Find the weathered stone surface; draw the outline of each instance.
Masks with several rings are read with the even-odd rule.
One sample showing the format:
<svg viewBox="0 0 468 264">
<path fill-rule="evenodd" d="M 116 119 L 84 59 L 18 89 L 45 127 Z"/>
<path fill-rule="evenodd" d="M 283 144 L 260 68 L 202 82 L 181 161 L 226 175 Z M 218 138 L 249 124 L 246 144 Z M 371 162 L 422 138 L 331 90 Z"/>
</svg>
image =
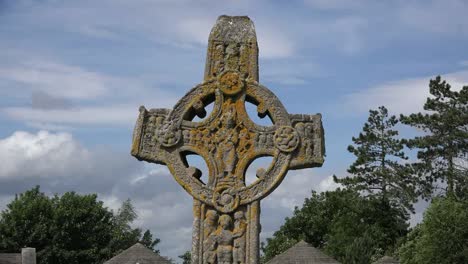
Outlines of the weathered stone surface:
<svg viewBox="0 0 468 264">
<path fill-rule="evenodd" d="M 320 115 L 290 115 L 275 95 L 265 87 L 258 83 L 258 47 L 254 25 L 248 17 L 238 17 L 220 16 L 211 32 L 209 39 L 204 82 L 190 90 L 172 109 L 147 109 L 142 106 L 134 131 L 132 149 L 132 155 L 141 160 L 167 165 L 175 179 L 194 199 L 194 219 L 192 243 L 192 264 L 217 263 L 258 263 L 259 256 L 260 210 L 259 201 L 275 189 L 281 182 L 289 169 L 296 169 L 320 166 L 323 162 L 325 148 L 322 124 Z M 257 170 L 257 181 L 247 186 L 245 182 L 245 174 L 248 166 L 254 159 L 265 156 L 273 156 L 273 163 L 269 168 Z M 209 173 L 207 182 L 202 182 L 200 169 L 188 166 L 186 158 L 190 154 L 200 155 L 206 161 Z M 264 126 L 256 124 L 249 118 L 245 106 L 246 102 L 256 104 L 259 117 L 271 117 L 273 126 Z M 213 110 L 207 118 L 205 107 L 214 102 Z M 195 116 L 205 119 L 199 122 L 193 122 Z"/>
<path fill-rule="evenodd" d="M 22 259 L 22 264 L 36 264 L 36 249 L 34 248 L 22 248 L 22 253 L 21 251 Z"/>
</svg>

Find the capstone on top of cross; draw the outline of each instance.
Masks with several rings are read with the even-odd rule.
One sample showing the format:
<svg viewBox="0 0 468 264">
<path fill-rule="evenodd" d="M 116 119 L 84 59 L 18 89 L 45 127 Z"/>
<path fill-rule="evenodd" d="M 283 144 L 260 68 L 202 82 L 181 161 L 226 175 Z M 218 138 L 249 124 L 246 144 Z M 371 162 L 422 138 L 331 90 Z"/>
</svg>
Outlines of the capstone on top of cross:
<svg viewBox="0 0 468 264">
<path fill-rule="evenodd" d="M 234 68 L 247 79 L 258 81 L 258 50 L 257 39 L 254 25 L 248 16 L 228 16 L 224 15 L 219 17 L 216 23 L 213 27 L 210 34 L 208 42 L 207 56 L 205 68 L 205 81 L 217 76 L 225 70 Z M 238 65 L 235 60 L 241 56 L 243 64 Z"/>
</svg>

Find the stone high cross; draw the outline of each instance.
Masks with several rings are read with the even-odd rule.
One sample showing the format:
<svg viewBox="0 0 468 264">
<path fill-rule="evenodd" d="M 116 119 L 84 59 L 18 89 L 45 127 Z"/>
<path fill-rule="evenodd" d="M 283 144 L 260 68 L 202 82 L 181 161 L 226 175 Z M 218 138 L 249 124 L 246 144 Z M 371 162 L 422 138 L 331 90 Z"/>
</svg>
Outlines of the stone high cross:
<svg viewBox="0 0 468 264">
<path fill-rule="evenodd" d="M 194 198 L 193 209 L 192 264 L 204 264 L 259 263 L 260 200 L 272 192 L 282 181 L 288 170 L 321 166 L 324 160 L 324 138 L 321 120 L 321 115 L 289 114 L 275 95 L 267 88 L 258 83 L 258 47 L 254 25 L 248 17 L 238 17 L 220 16 L 210 34 L 203 83 L 194 87 L 171 109 L 146 109 L 140 106 L 140 113 L 135 127 L 131 154 L 140 160 L 167 165 L 175 180 Z M 247 168 L 257 157 L 273 156 L 272 164 L 266 169 L 259 169 L 256 174 L 257 180 L 248 186 L 245 182 L 245 175 Z M 209 172 L 206 182 L 201 181 L 201 170 L 189 166 L 186 157 L 191 154 L 200 155 L 206 161 Z M 245 106 L 246 101 L 256 105 L 259 117 L 267 116 L 272 120 L 273 126 L 264 126 L 254 123 L 248 116 Z M 205 106 L 214 103 L 213 109 L 210 115 L 206 117 Z M 204 119 L 199 122 L 193 122 L 195 115 Z"/>
</svg>

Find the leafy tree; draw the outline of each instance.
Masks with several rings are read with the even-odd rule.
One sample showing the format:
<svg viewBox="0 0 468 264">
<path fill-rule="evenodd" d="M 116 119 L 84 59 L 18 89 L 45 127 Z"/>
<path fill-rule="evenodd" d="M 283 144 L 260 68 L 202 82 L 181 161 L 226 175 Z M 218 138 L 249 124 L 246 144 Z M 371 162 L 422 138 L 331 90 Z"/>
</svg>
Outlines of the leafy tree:
<svg viewBox="0 0 468 264">
<path fill-rule="evenodd" d="M 131 222 L 137 217 L 130 201 L 124 202 L 121 209 L 115 214 L 104 206 L 102 202 L 97 200 L 97 195 L 80 195 L 74 192 L 68 192 L 60 196 L 56 195 L 51 198 L 41 192 L 38 186 L 16 197 L 0 215 L 0 252 L 18 252 L 23 246 L 36 247 L 39 263 L 57 264 L 62 263 L 101 263 L 140 240 L 147 246 L 153 249 L 160 239 L 152 240 L 152 235 L 148 230 L 142 237 L 140 229 L 130 227 Z"/>
<path fill-rule="evenodd" d="M 54 213 L 49 231 L 52 238 L 51 244 L 47 245 L 40 253 L 41 263 L 68 263 L 72 264 L 89 263 L 100 263 L 106 260 L 111 252 L 107 248 L 108 242 L 111 238 L 112 222 L 113 214 L 104 207 L 102 202 L 97 200 L 97 195 L 80 195 L 73 192 L 67 192 L 60 197 L 56 195 L 51 201 L 54 207 Z"/>
<path fill-rule="evenodd" d="M 285 222 L 278 231 L 274 233 L 273 237 L 268 239 L 266 244 L 262 246 L 263 254 L 262 261 L 265 262 L 284 251 L 302 239 L 316 247 L 322 248 L 330 255 L 345 263 L 367 263 L 387 252 L 392 252 L 397 240 L 406 234 L 407 225 L 399 210 L 392 208 L 389 204 L 385 204 L 379 199 L 361 197 L 356 191 L 339 189 L 335 191 L 320 193 L 312 192 L 312 196 L 306 199 L 302 208 L 296 208 L 292 217 L 286 218 Z"/>
<path fill-rule="evenodd" d="M 191 253 L 190 251 L 186 251 L 183 255 L 177 256 L 183 260 L 183 262 L 181 263 L 186 264 L 191 264 Z"/>
<path fill-rule="evenodd" d="M 350 206 L 332 220 L 330 231 L 327 237 L 328 241 L 324 248 L 328 253 L 344 263 L 371 263 L 386 254 L 393 254 L 399 240 L 406 235 L 408 226 L 401 211 L 392 207 L 389 203 L 383 203 L 381 199 L 371 198 L 366 198 L 358 196 L 353 200 L 349 200 Z"/>
<path fill-rule="evenodd" d="M 39 186 L 15 196 L 14 200 L 6 206 L 6 210 L 3 211 L 0 218 L 0 252 L 15 252 L 19 249 L 25 246 L 29 246 L 37 248 L 43 248 L 51 244 L 52 238 L 49 228 L 53 225 L 54 206 L 50 198 L 40 191 Z"/>
<path fill-rule="evenodd" d="M 148 230 L 146 230 L 142 237 L 140 241 L 140 243 L 144 245 L 148 248 L 152 250 L 154 252 L 159 254 L 161 252 L 157 249 L 155 249 L 155 247 L 160 241 L 160 239 L 156 238 L 157 239 L 153 239 L 153 237 L 152 233 Z"/>
<path fill-rule="evenodd" d="M 431 263 L 448 264 L 459 264 L 468 263 L 468 202 L 464 201 L 460 201 L 452 197 L 444 198 L 440 197 L 433 200 L 432 203 L 425 213 L 423 222 L 410 232 L 406 241 L 399 249 L 401 264 L 427 264 Z"/>
<path fill-rule="evenodd" d="M 417 154 L 419 161 L 413 165 L 421 176 L 425 177 L 428 182 L 434 183 L 440 180 L 447 183 L 447 194 L 450 196 L 465 195 L 467 179 L 467 168 L 458 168 L 457 164 L 466 164 L 468 149 L 468 86 L 464 86 L 460 91 L 454 91 L 446 81 L 442 81 L 439 75 L 434 80 L 430 80 L 429 87 L 430 93 L 432 97 L 427 98 L 424 109 L 427 113 L 419 113 L 406 116 L 402 115 L 401 118 L 402 123 L 409 125 L 418 129 L 425 134 L 406 141 L 408 146 L 419 150 Z M 434 189 L 429 189 L 428 196 Z"/>
<path fill-rule="evenodd" d="M 358 137 L 352 137 L 353 145 L 348 146 L 348 151 L 356 156 L 356 161 L 349 167 L 348 171 L 352 176 L 339 179 L 334 177 L 335 181 L 364 195 L 380 199 L 385 203 L 389 202 L 393 207 L 411 211 L 413 210 L 413 204 L 417 196 L 416 189 L 419 184 L 417 177 L 413 177 L 411 171 L 408 166 L 401 163 L 408 159 L 403 151 L 404 147 L 403 141 L 397 138 L 399 132 L 393 129 L 399 122 L 396 116 L 389 116 L 388 111 L 383 105 L 377 110 L 370 110 L 370 114 L 367 121 Z"/>
</svg>

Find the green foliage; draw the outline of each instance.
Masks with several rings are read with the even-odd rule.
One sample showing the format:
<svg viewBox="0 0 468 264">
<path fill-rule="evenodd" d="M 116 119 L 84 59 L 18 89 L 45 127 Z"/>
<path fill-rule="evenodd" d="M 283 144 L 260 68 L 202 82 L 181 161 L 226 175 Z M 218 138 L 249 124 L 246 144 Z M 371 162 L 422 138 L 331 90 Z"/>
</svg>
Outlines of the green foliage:
<svg viewBox="0 0 468 264">
<path fill-rule="evenodd" d="M 467 189 L 467 169 L 466 165 L 468 161 L 468 86 L 463 87 L 460 91 L 456 91 L 452 90 L 450 85 L 444 81 L 439 76 L 429 82 L 430 93 L 432 97 L 428 97 L 423 109 L 428 113 L 422 113 L 412 114 L 408 116 L 401 116 L 402 123 L 412 126 L 424 132 L 424 135 L 416 137 L 407 141 L 408 147 L 418 149 L 418 162 L 413 165 L 420 176 L 425 177 L 426 182 L 434 183 L 440 180 L 447 183 L 447 194 L 451 196 L 465 196 Z M 430 188 L 426 193 L 428 197 L 434 189 Z"/>
<path fill-rule="evenodd" d="M 451 197 L 434 199 L 432 203 L 425 213 L 423 222 L 410 232 L 406 241 L 400 248 L 400 259 L 402 264 L 427 264 L 431 263 L 446 264 L 459 264 L 468 263 L 468 203 L 465 201 L 459 201 Z"/>
<path fill-rule="evenodd" d="M 153 237 L 152 233 L 148 230 L 146 230 L 141 239 L 139 242 L 144 245 L 148 248 L 152 250 L 154 252 L 159 254 L 161 252 L 157 249 L 155 249 L 155 247 L 160 241 L 160 239 L 159 238 L 153 239 Z"/>
<path fill-rule="evenodd" d="M 369 263 L 383 256 L 383 254 L 393 254 L 398 240 L 406 234 L 408 226 L 406 222 L 406 215 L 399 210 L 394 208 L 385 200 L 359 196 L 355 196 L 354 200 L 347 200 L 350 204 L 347 208 L 333 219 L 331 224 L 330 231 L 327 237 L 328 241 L 324 248 L 326 252 L 335 257 L 343 263 Z"/>
<path fill-rule="evenodd" d="M 267 238 L 267 243 L 262 248 L 264 261 L 267 261 L 286 250 L 299 241 L 304 240 L 316 247 L 322 248 L 327 243 L 327 236 L 330 232 L 332 221 L 339 215 L 349 210 L 351 205 L 349 202 L 358 199 L 357 193 L 349 191 L 338 190 L 333 192 L 317 193 L 313 190 L 311 197 L 305 199 L 302 208 L 295 208 L 293 216 L 285 219 L 285 223 L 281 226 L 279 230 L 275 232 L 272 238 Z"/>
<path fill-rule="evenodd" d="M 346 189 L 317 194 L 313 192 L 311 198 L 306 199 L 301 209 L 296 208 L 292 217 L 286 219 L 284 225 L 262 246 L 264 263 L 302 239 L 322 249 L 343 263 L 370 263 L 385 255 L 392 255 L 398 250 L 404 263 L 413 264 L 436 263 L 468 263 L 468 206 L 468 86 L 463 87 L 460 92 L 452 91 L 450 86 L 438 77 L 429 83 L 431 96 L 423 108 L 429 112 L 400 117 L 401 122 L 419 129 L 424 135 L 409 140 L 399 139 L 399 134 L 395 127 L 399 121 L 395 116 L 389 116 L 387 109 L 383 106 L 376 110 L 371 110 L 369 117 L 358 137 L 352 137 L 353 143 L 347 150 L 356 156 L 356 160 L 348 170 L 350 177 L 334 180 L 343 185 Z M 440 181 L 446 181 L 448 198 L 435 200 L 425 215 L 423 223 L 415 228 L 406 236 L 408 225 L 409 211 L 413 211 L 413 204 L 420 195 L 427 198 L 433 193 L 435 184 Z M 418 150 L 418 161 L 412 164 L 405 165 L 407 158 L 403 151 L 405 146 Z M 402 247 L 396 249 L 403 242 Z"/>
<path fill-rule="evenodd" d="M 42 263 L 68 263 L 72 264 L 87 263 L 98 263 L 106 258 L 110 253 L 106 248 L 108 242 L 111 238 L 110 232 L 112 228 L 111 223 L 113 217 L 111 212 L 104 208 L 102 202 L 97 201 L 97 195 L 79 195 L 73 192 L 67 192 L 61 197 L 56 196 L 51 200 L 54 210 L 54 214 L 52 220 L 52 225 L 50 226 L 51 244 L 47 245 L 45 250 L 41 250 L 39 256 Z"/>
<path fill-rule="evenodd" d="M 292 217 L 286 218 L 285 222 L 280 228 L 267 242 L 262 248 L 263 252 L 263 261 L 265 262 L 284 251 L 302 239 L 316 247 L 322 248 L 328 253 L 344 263 L 369 263 L 386 252 L 392 252 L 397 240 L 406 234 L 407 226 L 404 215 L 399 211 L 394 209 L 388 204 L 379 199 L 363 197 L 353 190 L 339 190 L 321 193 L 312 192 L 312 196 L 306 199 L 301 209 L 296 208 Z"/>
<path fill-rule="evenodd" d="M 183 260 L 182 264 L 191 264 L 191 253 L 190 251 L 186 251 L 183 255 L 177 256 Z"/>
<path fill-rule="evenodd" d="M 52 221 L 54 214 L 54 206 L 51 200 L 47 196 L 40 192 L 39 186 L 16 196 L 14 200 L 6 206 L 6 210 L 2 212 L 0 220 L 0 252 L 11 251 L 15 252 L 19 249 L 25 246 L 29 246 L 39 248 L 44 248 L 50 244 L 52 239 L 50 228 L 53 222 Z"/>
<path fill-rule="evenodd" d="M 348 172 L 353 176 L 340 179 L 335 177 L 335 181 L 342 184 L 346 187 L 357 191 L 364 195 L 389 201 L 393 207 L 411 211 L 413 210 L 413 204 L 417 196 L 416 189 L 419 184 L 418 177 L 413 177 L 410 168 L 402 164 L 403 161 L 408 159 L 403 151 L 404 147 L 402 140 L 397 138 L 399 132 L 393 129 L 399 122 L 395 116 L 389 116 L 388 111 L 383 105 L 377 110 L 370 110 L 370 114 L 367 122 L 363 125 L 363 130 L 358 137 L 352 137 L 353 145 L 348 146 L 348 151 L 356 156 L 356 161 L 349 167 Z"/>
<path fill-rule="evenodd" d="M 141 238 L 141 229 L 131 229 L 130 224 L 137 217 L 130 201 L 124 202 L 121 209 L 115 215 L 98 200 L 96 194 L 82 195 L 72 192 L 50 198 L 40 191 L 38 186 L 16 197 L 1 214 L 0 221 L 0 252 L 19 252 L 21 248 L 27 246 L 36 248 L 38 257 L 38 263 L 58 264 L 63 263 L 77 264 L 86 263 L 100 263 L 109 259 L 117 253 L 129 247 L 140 240 L 151 249 L 160 241 L 157 239 L 153 240 L 149 230 Z"/>
</svg>

